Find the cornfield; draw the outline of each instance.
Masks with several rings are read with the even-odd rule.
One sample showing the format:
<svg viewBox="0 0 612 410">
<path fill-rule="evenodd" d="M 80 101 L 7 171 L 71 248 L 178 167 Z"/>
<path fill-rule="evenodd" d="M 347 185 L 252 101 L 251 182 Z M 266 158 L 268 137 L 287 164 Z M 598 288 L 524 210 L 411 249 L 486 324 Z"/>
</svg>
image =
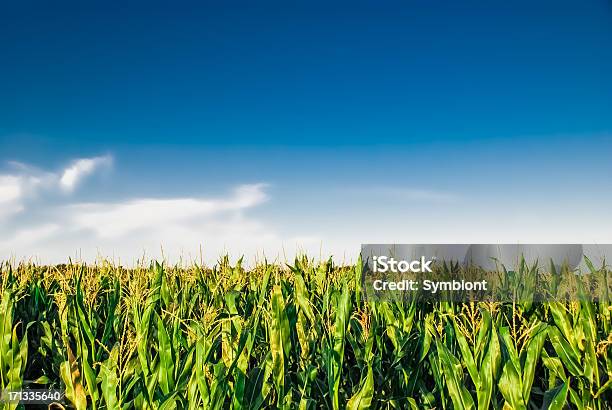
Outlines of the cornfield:
<svg viewBox="0 0 612 410">
<path fill-rule="evenodd" d="M 151 265 L 128 269 L 103 263 L 94 266 L 75 264 L 50 267 L 6 264 L 0 266 L 0 389 L 44 388 L 65 391 L 65 401 L 54 408 L 95 409 L 251 409 L 264 408 L 297 409 L 421 409 L 540 409 L 612 409 L 612 358 L 608 353 L 612 340 L 612 306 L 607 295 L 595 301 L 528 303 L 366 301 L 361 290 L 361 266 L 335 266 L 331 260 L 319 264 L 302 257 L 289 267 L 261 264 L 248 270 L 224 257 L 215 267 Z M 23 404 L 3 403 L 0 408 L 23 408 Z"/>
</svg>

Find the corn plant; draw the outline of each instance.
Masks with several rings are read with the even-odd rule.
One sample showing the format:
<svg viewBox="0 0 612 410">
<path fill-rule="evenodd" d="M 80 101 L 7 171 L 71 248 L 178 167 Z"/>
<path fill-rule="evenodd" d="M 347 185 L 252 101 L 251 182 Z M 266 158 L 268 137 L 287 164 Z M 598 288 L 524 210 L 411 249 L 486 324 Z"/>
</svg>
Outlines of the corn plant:
<svg viewBox="0 0 612 410">
<path fill-rule="evenodd" d="M 367 300 L 361 289 L 361 266 L 336 266 L 331 259 L 318 263 L 301 256 L 291 267 L 263 263 L 248 269 L 224 256 L 212 269 L 202 266 L 168 266 L 157 262 L 128 269 L 106 263 L 94 265 L 72 264 L 51 267 L 30 265 L 0 265 L 0 382 L 3 390 L 17 390 L 28 387 L 60 389 L 65 392 L 64 408 L 85 409 L 329 409 L 521 409 L 550 408 L 604 409 L 612 407 L 612 357 L 607 353 L 612 343 L 612 326 L 607 269 L 590 266 L 591 274 L 579 279 L 586 290 L 599 283 L 597 298 L 534 300 L 524 291 L 534 287 L 534 266 L 520 264 L 516 271 L 500 270 L 503 284 L 522 284 L 520 297 L 503 302 L 456 303 L 414 300 Z M 550 293 L 562 288 L 569 272 L 551 272 L 559 277 Z M 24 405 L 3 403 L 4 408 L 14 409 Z"/>
</svg>

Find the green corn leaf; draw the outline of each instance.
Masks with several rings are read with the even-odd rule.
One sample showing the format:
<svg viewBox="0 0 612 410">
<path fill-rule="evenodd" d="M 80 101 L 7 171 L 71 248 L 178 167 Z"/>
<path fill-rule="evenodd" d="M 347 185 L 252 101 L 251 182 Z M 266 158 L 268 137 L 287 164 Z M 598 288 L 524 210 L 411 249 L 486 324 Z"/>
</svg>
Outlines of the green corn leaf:
<svg viewBox="0 0 612 410">
<path fill-rule="evenodd" d="M 581 301 L 580 322 L 585 339 L 584 348 L 584 376 L 588 379 L 590 384 L 594 384 L 596 388 L 599 388 L 599 373 L 597 356 L 595 350 L 597 342 L 597 331 L 595 323 L 595 315 L 591 303 L 584 301 L 582 303 Z"/>
<path fill-rule="evenodd" d="M 503 345 L 504 349 L 513 365 L 514 369 L 520 370 L 521 368 L 520 359 L 513 341 L 509 332 L 509 327 L 501 327 L 499 330 L 499 334 L 502 341 L 503 341 Z"/>
<path fill-rule="evenodd" d="M 479 369 L 480 384 L 477 388 L 478 409 L 489 409 L 493 391 L 493 386 L 497 379 L 497 369 L 500 365 L 501 357 L 501 351 L 497 333 L 494 327 L 490 328 L 491 334 L 488 345 L 482 361 L 480 371 Z"/>
<path fill-rule="evenodd" d="M 157 331 L 159 347 L 158 346 L 160 360 L 158 372 L 158 378 L 160 386 L 164 395 L 170 394 L 174 389 L 175 381 L 174 383 L 175 361 L 171 341 L 161 317 L 158 317 L 157 322 Z"/>
<path fill-rule="evenodd" d="M 566 381 L 567 377 L 561 360 L 557 357 L 549 357 L 544 349 L 542 352 L 542 359 L 544 366 L 550 370 L 555 376 L 560 378 L 561 380 Z"/>
<path fill-rule="evenodd" d="M 487 349 L 491 335 L 492 319 L 490 314 L 488 310 L 480 308 L 479 310 L 481 314 L 482 318 L 476 341 L 475 352 L 475 361 L 480 362 Z"/>
<path fill-rule="evenodd" d="M 60 368 L 60 374 L 65 390 L 65 396 L 72 404 L 76 410 L 85 410 L 87 407 L 87 399 L 85 391 L 81 383 L 80 373 L 75 363 L 68 360 L 61 363 Z"/>
<path fill-rule="evenodd" d="M 308 297 L 308 293 L 306 287 L 303 276 L 300 274 L 296 274 L 294 279 L 295 287 L 295 293 L 296 301 L 298 305 L 304 314 L 309 319 L 311 323 L 314 323 L 316 319 L 312 309 L 311 304 Z"/>
<path fill-rule="evenodd" d="M 539 324 L 533 329 L 531 334 L 527 343 L 527 351 L 522 373 L 522 385 L 523 389 L 522 393 L 525 403 L 528 403 L 531 393 L 537 366 L 547 335 L 547 327 L 544 323 Z"/>
<path fill-rule="evenodd" d="M 513 361 L 507 361 L 504 366 L 502 372 L 498 385 L 504 399 L 511 409 L 518 410 L 523 410 L 527 408 L 526 404 L 523 398 L 522 380 L 519 374 L 520 370 L 516 368 Z"/>
<path fill-rule="evenodd" d="M 328 392 L 331 399 L 333 410 L 340 409 L 339 399 L 341 374 L 343 363 L 346 332 L 349 320 L 350 310 L 350 297 L 347 284 L 343 282 L 342 293 L 334 293 L 334 303 L 335 321 L 332 334 L 323 354 L 327 379 Z"/>
<path fill-rule="evenodd" d="M 562 410 L 566 406 L 568 393 L 569 384 L 568 380 L 561 385 L 561 386 L 555 393 L 549 405 L 548 410 Z"/>
<path fill-rule="evenodd" d="M 108 409 L 116 410 L 120 409 L 120 404 L 117 395 L 117 391 L 119 383 L 119 379 L 117 375 L 116 369 L 118 361 L 118 347 L 115 345 L 108 359 L 102 364 L 100 368 L 102 395 Z"/>
<path fill-rule="evenodd" d="M 553 302 L 555 301 L 549 303 L 549 309 L 553 316 L 555 323 L 563 336 L 568 342 L 576 357 L 579 356 L 577 343 L 572 325 L 567 311 L 565 307 L 559 302 Z"/>
<path fill-rule="evenodd" d="M 371 407 L 372 401 L 374 394 L 374 380 L 372 367 L 368 365 L 367 373 L 358 392 L 353 395 L 349 400 L 346 407 L 349 410 L 359 410 L 368 409 Z"/>
<path fill-rule="evenodd" d="M 583 403 L 583 399 L 575 390 L 570 387 L 569 389 L 570 401 L 575 405 L 578 410 L 585 410 L 585 408 Z M 591 409 L 586 409 L 589 410 Z"/>
<path fill-rule="evenodd" d="M 611 378 L 607 380 L 596 393 L 594 398 L 596 399 L 600 397 L 603 393 L 610 389 L 612 389 L 612 378 Z"/>
<path fill-rule="evenodd" d="M 457 322 L 456 317 L 453 323 L 455 332 L 455 336 L 457 340 L 461 353 L 461 358 L 468 371 L 469 374 L 473 382 L 477 389 L 479 388 L 481 382 L 479 372 L 471 350 L 465 337 L 459 328 Z"/>
<path fill-rule="evenodd" d="M 280 286 L 276 285 L 273 290 L 271 301 L 271 316 L 269 325 L 270 341 L 270 348 L 272 357 L 273 369 L 272 373 L 279 400 L 278 404 L 282 405 L 285 395 L 285 379 L 286 373 L 285 356 L 290 350 L 289 324 L 285 308 L 285 304 Z"/>
<path fill-rule="evenodd" d="M 461 378 L 463 374 L 462 367 L 459 361 L 448 349 L 443 343 L 437 341 L 436 346 L 449 393 L 455 409 L 465 410 L 466 409 L 474 409 L 475 407 L 474 401 L 469 392 L 465 387 Z"/>
<path fill-rule="evenodd" d="M 566 369 L 574 376 L 581 376 L 584 370 L 581 368 L 578 354 L 566 340 L 561 333 L 556 327 L 552 326 L 549 329 L 549 337 L 555 351 Z"/>
</svg>

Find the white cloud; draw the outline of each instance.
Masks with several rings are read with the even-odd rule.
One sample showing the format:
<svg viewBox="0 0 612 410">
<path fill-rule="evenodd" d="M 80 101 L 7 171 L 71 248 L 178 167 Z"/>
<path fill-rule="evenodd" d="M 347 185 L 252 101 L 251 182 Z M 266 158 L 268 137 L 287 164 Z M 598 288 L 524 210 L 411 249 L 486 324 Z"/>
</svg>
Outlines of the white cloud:
<svg viewBox="0 0 612 410">
<path fill-rule="evenodd" d="M 248 214 L 250 210 L 266 202 L 268 198 L 265 184 L 240 185 L 224 196 L 191 196 L 160 198 L 137 197 L 105 202 L 88 202 L 76 196 L 76 188 L 83 183 L 86 177 L 113 164 L 110 156 L 77 159 L 58 172 L 48 172 L 20 163 L 11 163 L 11 171 L 0 175 L 0 260 L 12 256 L 19 259 L 35 257 L 44 263 L 64 262 L 71 256 L 91 261 L 99 256 L 117 258 L 130 264 L 145 253 L 150 257 L 166 256 L 173 261 L 182 256 L 195 256 L 202 245 L 210 263 L 225 252 L 251 256 L 269 249 L 283 249 L 278 235 L 265 224 Z M 57 195 L 58 190 L 65 194 Z"/>
<path fill-rule="evenodd" d="M 25 200 L 35 194 L 47 181 L 48 177 L 44 174 L 36 175 L 21 174 L 0 174 L 0 221 L 6 217 L 23 211 Z"/>
<path fill-rule="evenodd" d="M 13 176 L 0 176 L 0 202 L 4 203 L 18 200 L 22 194 L 22 190 L 20 182 L 18 178 Z"/>
<path fill-rule="evenodd" d="M 68 167 L 57 172 L 49 172 L 18 162 L 9 162 L 10 170 L 4 173 L 0 173 L 0 222 L 10 216 L 23 212 L 27 208 L 28 202 L 35 201 L 42 193 L 46 196 L 52 196 L 58 189 L 70 194 L 85 177 L 92 174 L 98 169 L 112 166 L 112 157 L 107 155 L 98 157 L 77 159 Z"/>
<path fill-rule="evenodd" d="M 79 159 L 75 161 L 67 168 L 63 172 L 59 181 L 60 187 L 65 191 L 72 192 L 83 179 L 94 172 L 98 169 L 104 167 L 110 167 L 112 164 L 112 157 L 108 155 L 90 158 Z"/>
<path fill-rule="evenodd" d="M 21 211 L 23 208 L 20 202 L 20 199 L 22 195 L 22 184 L 18 177 L 10 176 L 4 176 L 0 175 L 0 220 L 10 215 Z"/>
<path fill-rule="evenodd" d="M 347 200 L 344 193 L 363 195 L 363 190 L 340 189 L 340 196 L 336 197 L 318 188 L 283 204 L 280 197 L 275 204 L 266 184 L 240 185 L 221 194 L 213 195 L 194 192 L 174 197 L 154 198 L 137 195 L 105 201 L 88 201 L 76 187 L 87 182 L 85 177 L 109 165 L 112 159 L 94 160 L 87 167 L 79 166 L 85 159 L 77 160 L 58 172 L 47 172 L 21 164 L 12 164 L 12 172 L 0 173 L 0 260 L 13 256 L 19 259 L 37 258 L 41 263 L 60 263 L 72 258 L 92 261 L 99 256 L 130 265 L 140 257 L 157 258 L 164 256 L 174 263 L 181 257 L 198 259 L 201 246 L 205 263 L 212 264 L 225 252 L 234 258 L 244 255 L 250 263 L 256 257 L 283 262 L 292 260 L 295 254 L 302 252 L 317 259 L 333 254 L 337 262 L 354 262 L 361 243 L 501 243 L 610 242 L 612 220 L 605 218 L 607 207 L 584 201 L 556 203 L 552 208 L 548 202 L 505 202 L 495 198 L 460 196 L 449 192 L 401 187 L 376 187 L 367 190 L 369 201 Z M 291 207 L 301 200 L 319 196 L 326 200 L 307 203 L 306 207 Z M 63 190 L 62 178 L 74 168 L 69 189 Z M 256 215 L 258 209 L 267 207 L 276 214 L 266 217 Z M 396 207 L 395 203 L 416 204 L 412 206 Z"/>
<path fill-rule="evenodd" d="M 260 204 L 267 200 L 267 196 L 264 191 L 264 184 L 238 186 L 230 197 L 218 199 L 194 198 L 144 199 L 137 199 L 114 203 L 92 203 L 69 205 L 63 212 L 68 218 L 70 225 L 78 229 L 89 229 L 101 238 L 109 238 L 123 236 L 137 230 L 157 230 L 162 227 L 186 225 L 196 227 L 209 220 L 213 216 L 224 219 L 222 213 L 233 212 L 237 213 Z"/>
<path fill-rule="evenodd" d="M 274 230 L 258 219 L 248 215 L 250 210 L 268 200 L 264 184 L 240 185 L 228 195 L 218 197 L 202 198 L 188 197 L 161 199 L 139 198 L 107 203 L 68 203 L 49 208 L 43 222 L 33 222 L 17 228 L 9 240 L 0 241 L 0 252 L 22 258 L 36 257 L 45 262 L 64 262 L 70 257 L 91 261 L 99 256 L 131 264 L 144 255 L 155 258 L 165 257 L 174 262 L 181 258 L 199 258 L 200 247 L 204 251 L 206 263 L 214 263 L 219 256 L 227 252 L 234 257 L 245 255 L 249 259 L 266 251 L 282 249 L 282 241 Z M 274 260 L 278 253 L 266 255 Z"/>
</svg>

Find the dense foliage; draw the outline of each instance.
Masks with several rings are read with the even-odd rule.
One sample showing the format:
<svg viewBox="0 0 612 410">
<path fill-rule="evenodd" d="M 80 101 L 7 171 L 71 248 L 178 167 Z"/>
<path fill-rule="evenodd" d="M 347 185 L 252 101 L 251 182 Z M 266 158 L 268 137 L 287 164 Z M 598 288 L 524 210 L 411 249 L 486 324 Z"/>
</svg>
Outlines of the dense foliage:
<svg viewBox="0 0 612 410">
<path fill-rule="evenodd" d="M 0 338 L 0 388 L 10 390 L 46 386 L 66 390 L 65 406 L 78 409 L 313 408 L 429 408 L 596 409 L 609 408 L 612 398 L 612 358 L 608 351 L 612 341 L 612 306 L 606 296 L 601 301 L 530 303 L 366 302 L 360 292 L 360 266 L 336 267 L 330 261 L 316 265 L 303 258 L 288 268 L 262 264 L 248 271 L 224 259 L 215 268 L 150 266 L 129 270 L 103 263 L 96 266 L 70 265 L 47 267 L 2 265 L 1 269 Z"/>
</svg>

